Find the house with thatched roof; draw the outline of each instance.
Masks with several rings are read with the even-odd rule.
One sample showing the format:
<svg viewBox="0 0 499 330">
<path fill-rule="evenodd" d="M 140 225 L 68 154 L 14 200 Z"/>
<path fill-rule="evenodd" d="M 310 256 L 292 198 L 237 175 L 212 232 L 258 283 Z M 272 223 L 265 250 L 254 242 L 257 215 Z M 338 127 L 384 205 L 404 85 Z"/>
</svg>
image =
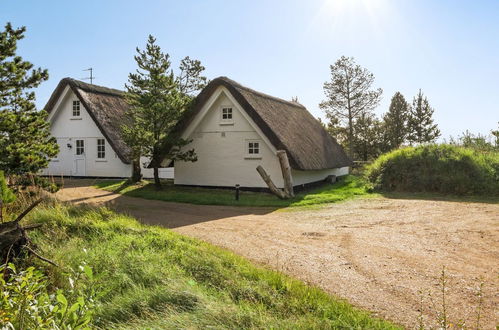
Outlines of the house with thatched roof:
<svg viewBox="0 0 499 330">
<path fill-rule="evenodd" d="M 291 169 L 292 179 L 295 187 L 322 181 L 330 175 L 340 176 L 348 174 L 351 162 L 340 145 L 333 139 L 303 105 L 264 94 L 243 86 L 225 77 L 213 79 L 197 97 L 193 107 L 178 125 L 178 133 L 192 142 L 184 148 L 194 148 L 198 158 L 196 162 L 175 161 L 175 184 L 197 186 L 232 187 L 238 184 L 242 187 L 253 188 L 266 188 L 266 184 L 255 169 L 260 164 L 270 176 L 277 187 L 283 187 L 284 183 L 277 155 L 278 150 L 286 151 Z M 44 174 L 58 176 L 89 177 L 130 177 L 132 170 L 129 148 L 121 137 L 121 126 L 126 119 L 127 104 L 122 91 L 95 85 L 64 77 L 59 83 L 45 107 L 51 124 L 51 133 L 57 140 L 60 150 L 56 158 L 52 159 Z M 160 177 L 173 178 L 173 168 L 160 168 Z M 142 159 L 144 177 L 152 177 L 152 171 L 147 167 L 148 159 Z"/>
<path fill-rule="evenodd" d="M 95 85 L 64 77 L 58 84 L 45 107 L 51 126 L 51 133 L 57 140 L 59 147 L 59 154 L 50 161 L 48 168 L 43 171 L 44 175 L 83 177 L 113 177 L 126 178 L 131 176 L 132 170 L 130 155 L 130 149 L 123 140 L 121 134 L 121 126 L 126 118 L 125 113 L 128 107 L 122 91 Z M 173 178 L 173 168 L 162 168 L 159 175 L 164 178 Z M 152 170 L 143 167 L 147 164 L 147 159 L 142 159 L 144 177 L 152 177 Z"/>
<path fill-rule="evenodd" d="M 175 184 L 181 185 L 233 187 L 238 183 L 241 187 L 256 188 L 268 187 L 256 170 L 260 164 L 270 176 L 276 186 L 282 188 L 284 183 L 277 154 L 277 150 L 285 150 L 288 157 L 294 186 L 301 186 L 325 180 L 329 175 L 342 176 L 348 174 L 351 161 L 342 148 L 328 133 L 320 123 L 307 110 L 303 105 L 264 94 L 243 86 L 232 80 L 225 77 L 219 77 L 210 82 L 206 88 L 196 98 L 194 107 L 182 121 L 179 126 L 179 134 L 185 139 L 192 140 L 186 149 L 194 148 L 198 158 L 196 162 L 175 161 Z"/>
</svg>

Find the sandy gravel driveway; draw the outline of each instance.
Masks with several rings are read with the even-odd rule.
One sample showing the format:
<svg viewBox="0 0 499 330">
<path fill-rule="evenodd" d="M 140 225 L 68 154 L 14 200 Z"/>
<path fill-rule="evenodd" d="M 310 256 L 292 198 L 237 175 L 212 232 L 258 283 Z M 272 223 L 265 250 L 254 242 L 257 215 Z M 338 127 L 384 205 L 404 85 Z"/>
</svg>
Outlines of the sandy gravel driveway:
<svg viewBox="0 0 499 330">
<path fill-rule="evenodd" d="M 123 196 L 88 187 L 89 181 L 78 180 L 66 183 L 66 188 L 57 193 L 60 198 L 67 201 L 103 204 L 136 217 L 146 223 L 163 225 L 183 234 L 196 237 L 231 250 L 250 259 L 287 273 L 324 289 L 376 314 L 408 326 L 414 326 L 417 322 L 420 306 L 420 290 L 424 293 L 423 312 L 428 319 L 435 310 L 428 298 L 428 293 L 432 294 L 437 309 L 440 309 L 439 276 L 444 265 L 448 276 L 448 312 L 454 322 L 464 318 L 473 322 L 478 299 L 475 294 L 481 277 L 485 283 L 482 325 L 487 329 L 494 329 L 499 320 L 499 204 L 392 199 L 361 199 L 335 204 L 315 210 L 289 211 L 276 211 L 271 209 L 192 205 L 146 200 Z"/>
</svg>

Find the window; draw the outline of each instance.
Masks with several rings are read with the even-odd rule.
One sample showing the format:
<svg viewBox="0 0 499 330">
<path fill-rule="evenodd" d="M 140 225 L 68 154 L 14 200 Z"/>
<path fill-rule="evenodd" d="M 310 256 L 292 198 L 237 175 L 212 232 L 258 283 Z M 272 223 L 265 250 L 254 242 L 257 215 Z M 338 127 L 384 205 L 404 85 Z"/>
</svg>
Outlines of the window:
<svg viewBox="0 0 499 330">
<path fill-rule="evenodd" d="M 260 153 L 260 151 L 259 142 L 257 142 L 251 141 L 253 142 L 248 142 L 248 153 L 250 156 L 253 155 L 259 155 Z"/>
<path fill-rule="evenodd" d="M 79 117 L 80 115 L 80 102 L 79 100 L 75 100 L 74 102 L 73 100 L 73 112 L 72 112 L 74 117 Z"/>
<path fill-rule="evenodd" d="M 76 155 L 83 155 L 84 153 L 84 140 L 76 140 Z"/>
<path fill-rule="evenodd" d="M 97 139 L 97 158 L 100 159 L 104 159 L 105 157 L 105 139 Z"/>
<path fill-rule="evenodd" d="M 232 121 L 233 117 L 232 116 L 232 108 L 230 107 L 223 107 L 222 110 L 222 121 Z"/>
</svg>

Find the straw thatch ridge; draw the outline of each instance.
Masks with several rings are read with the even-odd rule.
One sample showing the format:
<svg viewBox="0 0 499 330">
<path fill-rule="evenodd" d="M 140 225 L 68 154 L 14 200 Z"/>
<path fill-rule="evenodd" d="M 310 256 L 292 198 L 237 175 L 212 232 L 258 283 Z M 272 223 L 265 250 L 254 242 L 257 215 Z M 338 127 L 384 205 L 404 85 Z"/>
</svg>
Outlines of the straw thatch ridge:
<svg viewBox="0 0 499 330">
<path fill-rule="evenodd" d="M 318 120 L 311 115 L 304 106 L 298 103 L 284 100 L 265 94 L 243 86 L 227 77 L 220 77 L 211 81 L 208 85 L 197 97 L 193 108 L 181 123 L 179 127 L 181 131 L 187 127 L 218 87 L 222 86 L 228 89 L 232 95 L 271 142 L 276 149 L 286 151 L 292 168 L 298 170 L 320 170 L 350 166 L 352 162 L 335 139 L 331 137 Z"/>
<path fill-rule="evenodd" d="M 121 134 L 121 126 L 126 118 L 125 113 L 128 109 L 128 105 L 124 98 L 124 92 L 119 90 L 109 88 L 90 84 L 70 78 L 64 78 L 59 83 L 49 100 L 44 109 L 50 113 L 54 107 L 67 85 L 77 96 L 81 103 L 118 156 L 123 163 L 130 164 L 130 149 L 123 140 Z"/>
</svg>

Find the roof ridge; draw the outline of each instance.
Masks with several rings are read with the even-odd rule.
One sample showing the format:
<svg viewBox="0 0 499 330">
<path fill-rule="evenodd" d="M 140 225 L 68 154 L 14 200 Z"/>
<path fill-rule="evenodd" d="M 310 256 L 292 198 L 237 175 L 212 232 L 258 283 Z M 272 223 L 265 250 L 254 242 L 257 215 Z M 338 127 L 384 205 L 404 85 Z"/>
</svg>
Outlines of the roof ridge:
<svg viewBox="0 0 499 330">
<path fill-rule="evenodd" d="M 225 81 L 230 84 L 235 85 L 234 87 L 242 89 L 259 96 L 265 98 L 275 101 L 283 103 L 288 105 L 306 109 L 305 106 L 299 103 L 282 99 L 282 98 L 277 97 L 258 91 L 243 85 L 225 76 L 222 76 L 215 79 L 220 79 Z"/>
<path fill-rule="evenodd" d="M 79 88 L 88 92 L 104 94 L 108 94 L 109 95 L 122 97 L 125 92 L 124 91 L 99 85 L 90 84 L 73 78 L 67 77 L 62 79 L 62 81 L 66 81 L 70 84 L 71 84 L 75 87 Z"/>
</svg>

